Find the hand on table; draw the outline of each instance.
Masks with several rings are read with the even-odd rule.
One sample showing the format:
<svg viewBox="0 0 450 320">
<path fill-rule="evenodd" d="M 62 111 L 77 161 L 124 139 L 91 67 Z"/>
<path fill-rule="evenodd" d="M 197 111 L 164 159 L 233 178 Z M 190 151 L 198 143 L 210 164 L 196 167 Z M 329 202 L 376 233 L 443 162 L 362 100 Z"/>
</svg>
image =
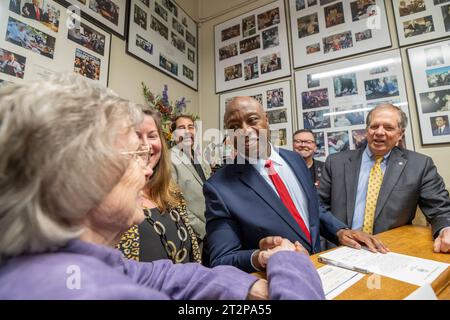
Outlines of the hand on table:
<svg viewBox="0 0 450 320">
<path fill-rule="evenodd" d="M 439 236 L 435 239 L 434 244 L 434 252 L 439 253 L 439 252 L 444 253 L 450 253 L 450 227 L 446 227 L 448 228 L 445 228 L 441 231 Z"/>
<path fill-rule="evenodd" d="M 377 239 L 373 236 L 359 230 L 341 229 L 337 232 L 337 236 L 340 244 L 351 247 L 357 249 L 361 249 L 363 245 L 367 246 L 370 251 L 375 252 L 387 253 L 389 250 L 381 241 Z"/>
</svg>

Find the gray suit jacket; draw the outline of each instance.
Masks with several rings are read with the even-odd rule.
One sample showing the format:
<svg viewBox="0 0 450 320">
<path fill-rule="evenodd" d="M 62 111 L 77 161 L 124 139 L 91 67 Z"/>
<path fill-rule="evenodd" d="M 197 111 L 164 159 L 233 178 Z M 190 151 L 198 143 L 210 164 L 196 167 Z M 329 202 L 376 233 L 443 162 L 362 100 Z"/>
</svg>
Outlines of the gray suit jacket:
<svg viewBox="0 0 450 320">
<path fill-rule="evenodd" d="M 180 188 L 186 201 L 187 214 L 190 224 L 198 236 L 203 239 L 206 233 L 205 228 L 206 221 L 205 214 L 205 199 L 203 195 L 203 184 L 201 179 L 187 155 L 183 153 L 180 149 L 175 146 L 171 149 L 172 167 L 172 178 Z M 211 173 L 211 169 L 208 164 L 202 162 L 201 164 L 207 180 Z"/>
<path fill-rule="evenodd" d="M 374 234 L 411 223 L 414 218 L 418 204 L 431 226 L 435 238 L 442 228 L 450 226 L 450 203 L 449 194 L 442 179 L 430 157 L 411 151 L 395 147 L 389 157 L 377 203 L 375 215 Z M 329 156 L 325 164 L 318 193 L 325 207 L 344 223 L 352 225 L 361 161 L 364 149 L 337 153 Z"/>
</svg>

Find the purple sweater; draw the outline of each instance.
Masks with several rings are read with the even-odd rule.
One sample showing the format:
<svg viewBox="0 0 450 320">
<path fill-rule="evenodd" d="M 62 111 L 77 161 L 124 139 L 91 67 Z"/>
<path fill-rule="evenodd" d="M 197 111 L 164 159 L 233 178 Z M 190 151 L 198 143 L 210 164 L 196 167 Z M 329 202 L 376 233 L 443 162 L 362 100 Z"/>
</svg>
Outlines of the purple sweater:
<svg viewBox="0 0 450 320">
<path fill-rule="evenodd" d="M 119 251 L 105 246 L 92 244 L 75 239 L 56 252 L 24 255 L 4 261 L 0 266 L 0 299 L 187 299 L 245 299 L 252 284 L 256 281 L 255 277 L 230 266 L 220 266 L 210 269 L 195 263 L 174 265 L 170 260 L 161 260 L 151 263 L 145 263 L 124 259 Z M 269 260 L 268 275 L 271 299 L 324 299 L 324 294 L 318 274 L 307 256 L 289 252 L 278 252 Z"/>
</svg>

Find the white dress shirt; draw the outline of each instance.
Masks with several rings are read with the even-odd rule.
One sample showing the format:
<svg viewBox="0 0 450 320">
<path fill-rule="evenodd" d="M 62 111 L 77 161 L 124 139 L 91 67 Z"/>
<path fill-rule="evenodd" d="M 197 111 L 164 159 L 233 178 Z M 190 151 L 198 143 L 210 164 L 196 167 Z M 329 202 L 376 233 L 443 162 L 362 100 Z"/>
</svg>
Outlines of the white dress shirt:
<svg viewBox="0 0 450 320">
<path fill-rule="evenodd" d="M 280 156 L 273 146 L 271 146 L 271 154 L 269 158 L 273 162 L 274 168 L 284 183 L 300 215 L 309 231 L 309 224 L 308 201 L 305 193 L 296 177 L 296 176 L 285 160 Z M 277 191 L 268 174 L 268 170 L 265 166 L 266 159 L 258 159 L 257 163 L 252 166 L 257 170 L 278 196 L 279 196 Z"/>
</svg>

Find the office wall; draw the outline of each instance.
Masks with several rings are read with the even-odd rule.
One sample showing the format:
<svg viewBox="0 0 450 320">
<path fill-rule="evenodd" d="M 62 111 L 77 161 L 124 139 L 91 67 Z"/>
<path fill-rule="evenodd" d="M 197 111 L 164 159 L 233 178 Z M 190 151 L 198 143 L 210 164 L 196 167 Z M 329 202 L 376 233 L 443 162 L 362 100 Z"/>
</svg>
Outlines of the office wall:
<svg viewBox="0 0 450 320">
<path fill-rule="evenodd" d="M 199 103 L 199 110 L 203 123 L 204 128 L 211 128 L 219 126 L 219 95 L 215 94 L 214 48 L 214 25 L 221 23 L 227 20 L 251 10 L 272 2 L 271 0 L 258 0 L 254 1 L 234 0 L 222 1 L 224 0 L 200 0 L 200 6 L 198 9 L 200 20 L 208 16 L 213 17 L 200 25 L 199 30 L 200 51 L 199 54 L 201 58 L 200 68 Z M 450 144 L 430 146 L 422 146 L 421 143 L 420 133 L 410 72 L 407 63 L 406 49 L 401 49 L 404 66 L 405 79 L 407 86 L 407 90 L 410 109 L 410 124 L 412 127 L 414 142 L 414 146 L 416 151 L 432 157 L 437 167 L 439 172 L 443 177 L 446 183 L 448 189 L 450 185 L 450 167 L 449 163 L 450 155 Z M 390 1 L 385 1 L 389 20 L 393 48 L 398 48 L 398 44 L 393 12 Z M 294 129 L 297 128 L 297 112 L 293 109 Z M 283 80 L 291 79 L 293 85 L 293 77 L 288 77 Z M 230 12 L 233 7 L 238 7 Z M 220 16 L 220 12 L 226 13 Z M 295 92 L 292 86 L 292 92 Z"/>
<path fill-rule="evenodd" d="M 112 39 L 109 76 L 109 87 L 115 91 L 121 96 L 137 103 L 144 103 L 141 87 L 141 82 L 144 82 L 155 94 L 162 92 L 164 84 L 168 84 L 169 94 L 169 99 L 174 102 L 184 96 L 188 102 L 187 107 L 188 111 L 194 113 L 198 113 L 199 95 L 197 91 L 193 90 L 159 71 L 137 60 L 125 52 L 126 42 L 113 35 Z M 192 18 L 197 19 L 198 0 L 177 0 L 177 4 L 181 6 Z"/>
</svg>

